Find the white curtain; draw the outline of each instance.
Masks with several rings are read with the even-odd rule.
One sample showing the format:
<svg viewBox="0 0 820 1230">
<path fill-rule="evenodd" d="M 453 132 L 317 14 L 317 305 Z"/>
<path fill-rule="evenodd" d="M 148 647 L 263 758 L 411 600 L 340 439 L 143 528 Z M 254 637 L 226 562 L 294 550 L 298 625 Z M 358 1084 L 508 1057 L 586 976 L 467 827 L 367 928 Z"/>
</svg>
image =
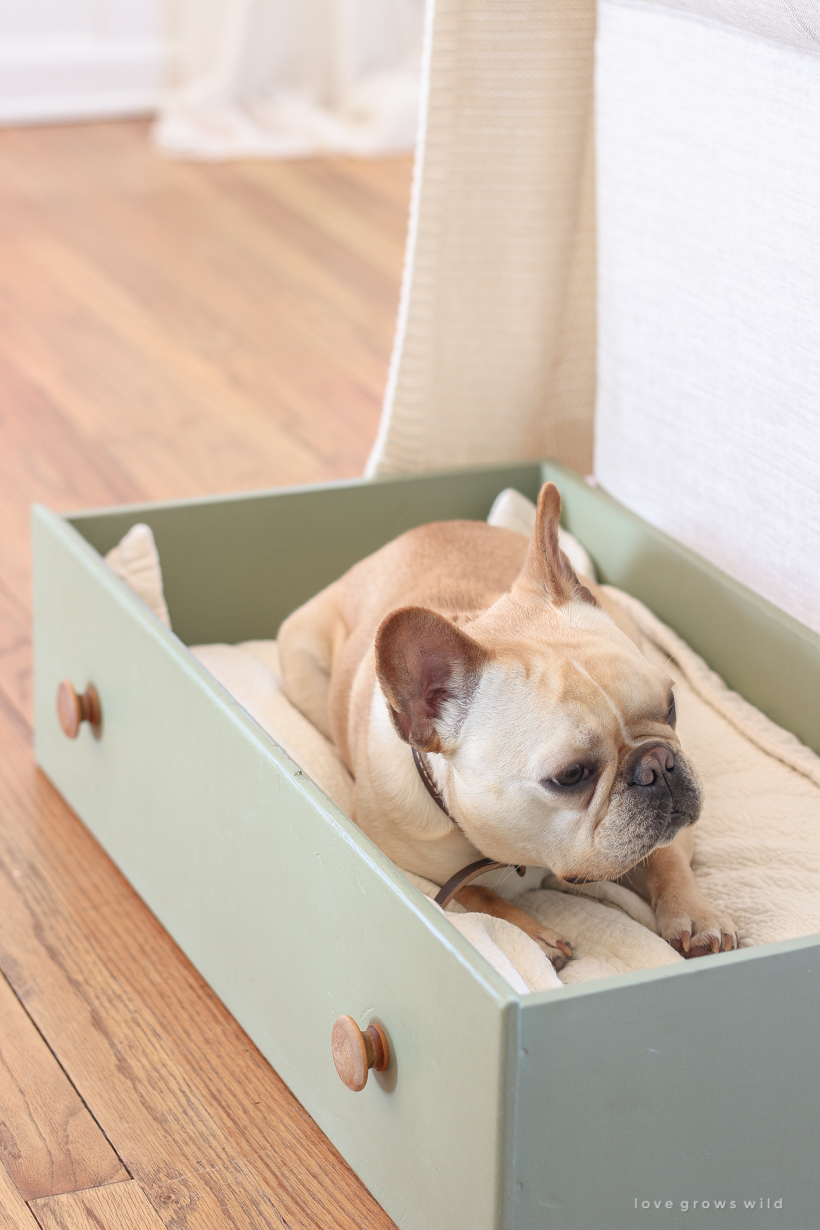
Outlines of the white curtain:
<svg viewBox="0 0 820 1230">
<path fill-rule="evenodd" d="M 392 364 L 379 433 L 367 470 L 370 474 L 413 472 L 453 465 L 477 465 L 553 455 L 587 474 L 591 467 L 595 385 L 595 228 L 592 120 L 595 0 L 434 0 L 425 46 L 423 104 L 403 291 Z"/>
<path fill-rule="evenodd" d="M 424 0 L 169 0 L 175 79 L 153 129 L 153 139 L 162 150 L 177 156 L 197 158 L 264 157 L 293 158 L 335 152 L 367 157 L 412 149 L 415 140 Z"/>
</svg>

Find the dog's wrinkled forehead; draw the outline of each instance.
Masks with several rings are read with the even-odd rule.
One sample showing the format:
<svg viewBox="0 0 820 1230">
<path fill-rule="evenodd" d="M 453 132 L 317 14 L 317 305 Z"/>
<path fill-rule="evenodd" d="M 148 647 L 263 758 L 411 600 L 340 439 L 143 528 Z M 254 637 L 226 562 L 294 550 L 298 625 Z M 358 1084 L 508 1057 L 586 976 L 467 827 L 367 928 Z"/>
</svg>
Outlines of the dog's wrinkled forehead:
<svg viewBox="0 0 820 1230">
<path fill-rule="evenodd" d="M 620 727 L 625 738 L 629 738 L 631 728 L 647 720 L 663 720 L 668 709 L 671 680 L 646 660 L 638 659 L 630 652 L 614 648 L 606 652 L 599 643 L 592 652 L 571 652 L 557 665 L 553 662 L 547 667 L 555 672 L 551 689 L 559 706 L 573 706 L 577 704 L 586 712 L 594 713 L 600 722 L 608 717 Z"/>
<path fill-rule="evenodd" d="M 668 712 L 672 682 L 667 674 L 652 664 L 599 612 L 587 607 L 582 617 L 585 627 L 574 624 L 557 616 L 547 636 L 517 638 L 497 646 L 494 660 L 487 668 L 479 702 L 491 708 L 496 726 L 519 726 L 534 734 L 533 721 L 543 737 L 565 737 L 584 747 L 603 741 L 620 746 L 629 745 L 648 734 L 648 726 L 664 722 Z"/>
</svg>

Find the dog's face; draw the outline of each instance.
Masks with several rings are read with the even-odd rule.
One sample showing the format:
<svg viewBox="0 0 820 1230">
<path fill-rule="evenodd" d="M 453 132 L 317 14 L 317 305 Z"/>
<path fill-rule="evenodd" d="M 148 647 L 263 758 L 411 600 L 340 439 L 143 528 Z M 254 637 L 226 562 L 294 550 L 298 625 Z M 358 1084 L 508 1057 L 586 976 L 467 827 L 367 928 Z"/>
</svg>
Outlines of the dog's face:
<svg viewBox="0 0 820 1230">
<path fill-rule="evenodd" d="M 377 640 L 377 669 L 396 729 L 404 739 L 432 755 L 452 811 L 468 838 L 485 855 L 502 862 L 540 865 L 573 882 L 616 878 L 698 819 L 702 799 L 696 779 L 682 753 L 676 733 L 671 679 L 646 660 L 579 583 L 556 544 L 559 503 L 556 489 L 548 483 L 540 496 L 536 531 L 524 569 L 512 590 L 471 625 L 469 636 L 435 613 L 414 607 L 395 612 L 384 621 Z"/>
<path fill-rule="evenodd" d="M 562 878 L 574 881 L 612 879 L 627 871 L 658 846 L 668 844 L 681 827 L 695 822 L 700 810 L 700 791 L 677 740 L 671 680 L 645 660 L 601 611 L 572 603 L 539 621 L 543 638 L 539 646 L 533 636 L 497 645 L 484 668 L 449 752 L 444 753 L 446 781 L 462 827 L 481 852 L 500 861 L 546 865 Z"/>
</svg>

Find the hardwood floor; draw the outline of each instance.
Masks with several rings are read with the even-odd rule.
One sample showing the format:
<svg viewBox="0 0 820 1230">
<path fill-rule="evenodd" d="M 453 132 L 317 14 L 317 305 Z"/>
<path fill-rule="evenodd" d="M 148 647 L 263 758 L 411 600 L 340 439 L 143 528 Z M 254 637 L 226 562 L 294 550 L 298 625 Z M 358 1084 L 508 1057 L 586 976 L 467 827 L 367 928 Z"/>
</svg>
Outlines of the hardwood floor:
<svg viewBox="0 0 820 1230">
<path fill-rule="evenodd" d="M 339 159 L 293 163 L 189 164 L 164 161 L 149 151 L 144 124 L 133 122 L 0 131 L 0 1005 L 0 1221 L 4 1226 L 69 1230 L 280 1228 L 387 1230 L 392 1224 L 33 763 L 28 508 L 36 500 L 60 510 L 315 481 L 361 473 L 376 430 L 395 320 L 409 198 L 410 158 L 368 163 Z"/>
</svg>

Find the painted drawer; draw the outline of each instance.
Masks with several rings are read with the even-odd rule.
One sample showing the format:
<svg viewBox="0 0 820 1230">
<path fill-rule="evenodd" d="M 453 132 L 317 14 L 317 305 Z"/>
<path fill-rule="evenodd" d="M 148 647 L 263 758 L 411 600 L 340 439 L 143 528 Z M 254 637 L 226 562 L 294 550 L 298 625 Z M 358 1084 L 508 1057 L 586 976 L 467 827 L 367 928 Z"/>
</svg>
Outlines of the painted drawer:
<svg viewBox="0 0 820 1230">
<path fill-rule="evenodd" d="M 820 1223 L 817 1011 L 820 1007 L 820 935 L 520 998 L 194 659 L 186 644 L 272 638 L 286 614 L 358 560 L 412 525 L 450 517 L 485 518 L 496 493 L 510 484 L 532 497 L 547 476 L 561 487 L 567 524 L 587 545 L 603 577 L 642 598 L 751 701 L 820 751 L 820 639 L 554 463 L 515 466 L 60 516 L 40 507 L 34 510 L 36 746 L 39 763 L 329 1137 L 402 1230 L 596 1230 L 736 1224 L 804 1230 Z M 138 520 L 151 525 L 159 548 L 174 633 L 169 633 L 108 569 L 101 557 Z M 390 1042 L 392 1066 L 355 1095 L 341 1085 L 330 1056 L 330 1027 L 341 1013 L 382 1025 Z M 99 690 L 103 717 L 98 735 L 85 725 L 76 741 L 64 738 L 54 709 L 57 683 L 66 677 Z M 701 1208 L 702 1199 L 737 1200 L 738 1212 Z"/>
</svg>

